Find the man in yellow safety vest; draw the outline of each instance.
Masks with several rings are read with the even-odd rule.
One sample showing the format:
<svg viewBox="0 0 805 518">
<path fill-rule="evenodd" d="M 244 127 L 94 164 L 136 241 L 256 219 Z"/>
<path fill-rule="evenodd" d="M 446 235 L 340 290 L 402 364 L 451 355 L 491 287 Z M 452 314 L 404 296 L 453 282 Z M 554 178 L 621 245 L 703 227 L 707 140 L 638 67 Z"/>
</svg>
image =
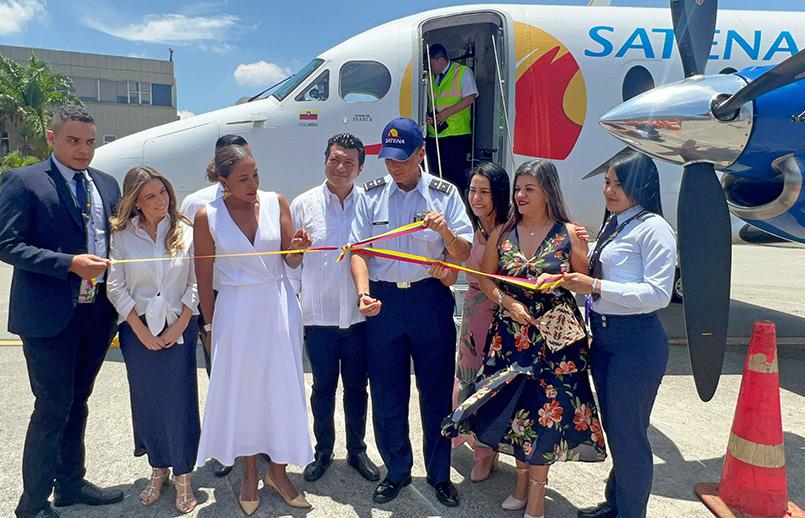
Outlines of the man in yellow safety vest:
<svg viewBox="0 0 805 518">
<path fill-rule="evenodd" d="M 428 86 L 429 99 L 428 104 L 426 151 L 431 174 L 442 177 L 456 185 L 461 193 L 467 189 L 467 170 L 469 166 L 467 158 L 472 146 L 471 106 L 479 94 L 472 71 L 468 67 L 449 60 L 444 46 L 440 44 L 433 44 L 429 51 L 431 82 Z M 435 128 L 434 125 L 434 104 L 435 106 Z M 441 169 L 439 165 L 439 156 L 441 160 Z"/>
</svg>

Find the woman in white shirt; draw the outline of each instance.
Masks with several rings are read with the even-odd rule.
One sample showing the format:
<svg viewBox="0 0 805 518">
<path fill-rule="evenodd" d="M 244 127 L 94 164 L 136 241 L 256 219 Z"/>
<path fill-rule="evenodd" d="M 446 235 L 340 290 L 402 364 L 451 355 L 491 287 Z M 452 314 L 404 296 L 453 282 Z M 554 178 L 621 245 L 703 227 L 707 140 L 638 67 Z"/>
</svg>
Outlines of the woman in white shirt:
<svg viewBox="0 0 805 518">
<path fill-rule="evenodd" d="M 657 313 L 670 302 L 676 262 L 676 244 L 674 232 L 662 216 L 658 171 L 653 161 L 645 155 L 629 150 L 618 154 L 610 163 L 603 191 L 606 201 L 605 224 L 590 258 L 590 274 L 568 273 L 561 285 L 578 293 L 591 294 L 590 322 L 593 336 L 591 348 L 591 371 L 598 395 L 603 423 L 614 464 L 606 486 L 606 503 L 577 512 L 580 518 L 644 518 L 652 483 L 653 459 L 647 435 L 652 407 L 666 367 L 669 352 L 667 339 Z"/>
<path fill-rule="evenodd" d="M 176 507 L 182 514 L 192 511 L 197 504 L 190 485 L 189 474 L 193 469 L 200 433 L 195 354 L 196 320 L 192 317 L 199 303 L 193 261 L 193 233 L 191 224 L 177 209 L 174 189 L 166 178 L 152 168 L 141 166 L 131 169 L 126 175 L 116 217 L 112 219 L 111 260 L 108 283 L 108 296 L 118 312 L 120 345 L 126 366 L 130 388 L 136 457 L 147 453 L 152 472 L 149 482 L 140 495 L 143 505 L 151 505 L 160 497 L 162 486 L 169 476 L 168 468 L 173 467 L 173 481 L 177 488 Z M 171 259 L 130 263 L 113 261 L 156 257 Z"/>
</svg>

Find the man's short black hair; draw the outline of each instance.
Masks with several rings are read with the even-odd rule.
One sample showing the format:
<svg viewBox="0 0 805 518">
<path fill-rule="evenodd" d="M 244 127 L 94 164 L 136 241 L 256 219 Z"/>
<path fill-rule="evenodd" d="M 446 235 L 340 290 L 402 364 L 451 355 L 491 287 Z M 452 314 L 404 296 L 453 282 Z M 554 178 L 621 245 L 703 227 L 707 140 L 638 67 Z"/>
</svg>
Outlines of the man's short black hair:
<svg viewBox="0 0 805 518">
<path fill-rule="evenodd" d="M 242 136 L 233 134 L 228 134 L 218 138 L 215 145 L 215 150 L 222 148 L 226 146 L 231 145 L 247 146 L 248 143 Z"/>
<path fill-rule="evenodd" d="M 86 123 L 94 124 L 94 119 L 84 107 L 76 105 L 68 104 L 57 107 L 53 112 L 51 124 L 51 130 L 55 132 L 62 123 L 69 121 L 76 121 Z"/>
<path fill-rule="evenodd" d="M 358 151 L 359 159 L 359 167 L 364 164 L 366 152 L 362 141 L 357 137 L 349 133 L 341 133 L 335 135 L 328 140 L 326 149 L 324 154 L 326 160 L 329 158 L 331 147 L 335 145 L 345 149 L 355 149 Z"/>
<path fill-rule="evenodd" d="M 430 55 L 430 59 L 436 59 L 443 58 L 449 61 L 445 47 L 441 44 L 432 44 L 429 51 Z"/>
</svg>

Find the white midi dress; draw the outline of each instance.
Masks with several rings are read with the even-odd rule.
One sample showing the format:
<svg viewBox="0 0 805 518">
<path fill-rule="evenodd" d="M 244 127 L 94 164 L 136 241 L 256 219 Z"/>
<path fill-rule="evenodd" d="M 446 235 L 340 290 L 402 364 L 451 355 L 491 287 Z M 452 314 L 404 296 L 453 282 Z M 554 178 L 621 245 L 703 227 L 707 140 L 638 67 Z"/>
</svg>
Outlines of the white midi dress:
<svg viewBox="0 0 805 518">
<path fill-rule="evenodd" d="M 274 462 L 304 466 L 313 460 L 305 396 L 302 353 L 303 330 L 299 305 L 286 274 L 284 262 L 280 254 L 216 258 L 215 265 L 220 281 L 212 324 L 212 368 L 196 464 L 202 466 L 212 457 L 227 465 L 232 465 L 236 457 L 267 453 Z M 281 242 L 279 201 L 276 193 L 258 191 L 260 205 L 257 231 L 254 246 L 234 222 L 221 198 L 206 206 L 209 228 L 214 241 L 216 254 L 231 254 L 280 250 Z"/>
</svg>

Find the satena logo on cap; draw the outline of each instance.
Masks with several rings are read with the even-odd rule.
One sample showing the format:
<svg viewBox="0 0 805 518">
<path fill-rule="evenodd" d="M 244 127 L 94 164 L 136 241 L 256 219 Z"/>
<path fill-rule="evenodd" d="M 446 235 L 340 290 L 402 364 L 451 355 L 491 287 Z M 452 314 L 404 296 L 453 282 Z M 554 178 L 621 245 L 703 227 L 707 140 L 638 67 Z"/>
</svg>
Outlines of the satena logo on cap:
<svg viewBox="0 0 805 518">
<path fill-rule="evenodd" d="M 417 149 L 421 147 L 423 142 L 422 131 L 415 121 L 409 118 L 398 118 L 391 121 L 383 130 L 383 145 L 378 156 L 381 158 L 386 158 L 398 161 L 406 161 Z"/>
</svg>

